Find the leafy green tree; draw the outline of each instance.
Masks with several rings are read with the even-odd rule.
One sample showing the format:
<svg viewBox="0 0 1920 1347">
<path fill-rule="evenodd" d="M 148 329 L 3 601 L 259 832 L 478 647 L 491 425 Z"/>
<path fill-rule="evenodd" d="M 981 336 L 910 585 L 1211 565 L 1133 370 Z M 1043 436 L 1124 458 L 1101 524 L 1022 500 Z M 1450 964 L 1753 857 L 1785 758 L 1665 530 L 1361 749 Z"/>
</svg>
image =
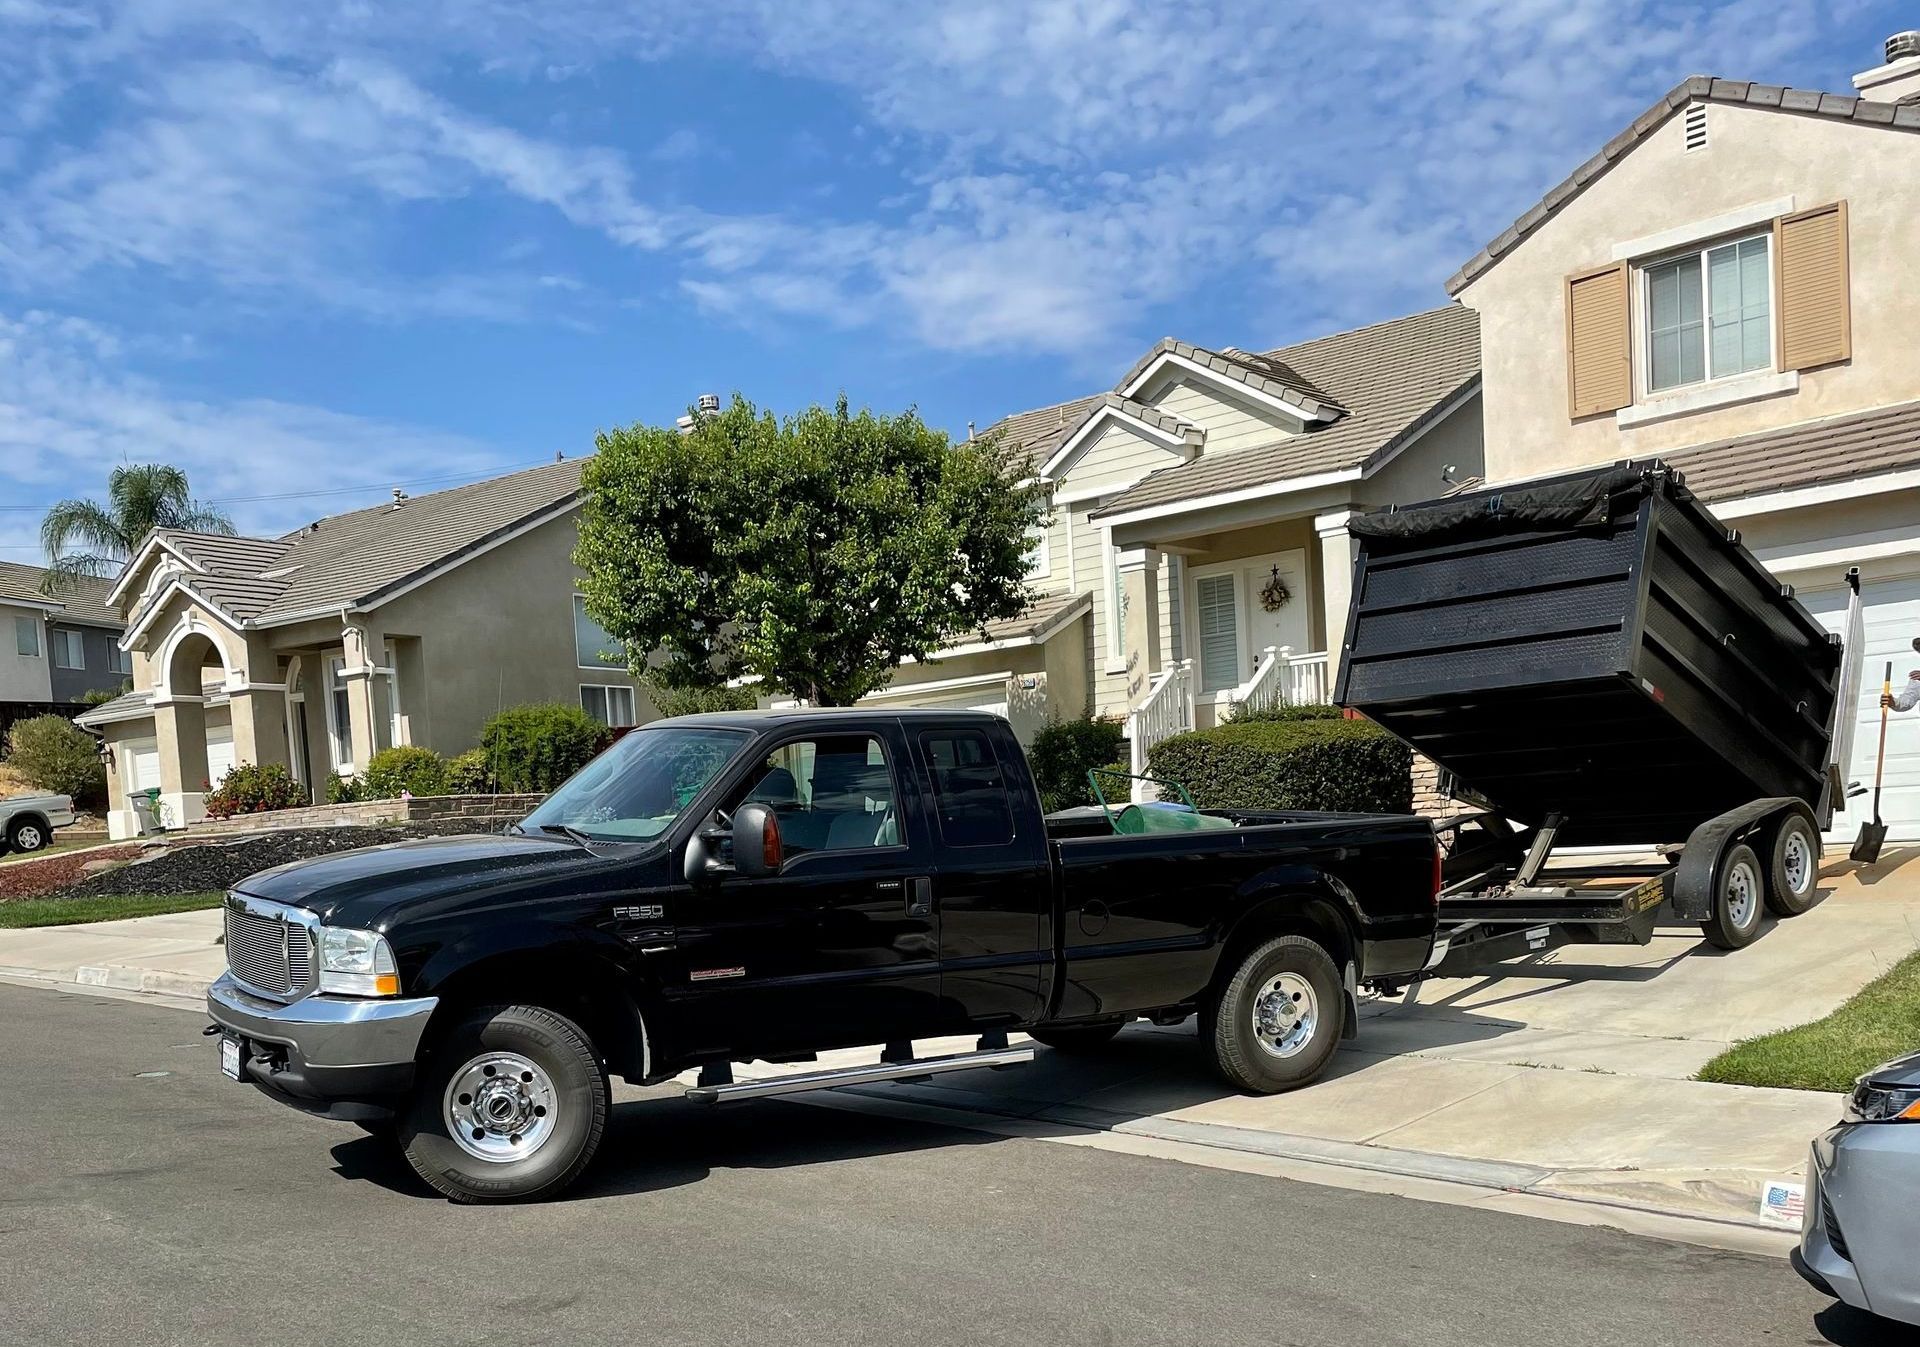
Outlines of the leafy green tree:
<svg viewBox="0 0 1920 1347">
<path fill-rule="evenodd" d="M 162 464 L 116 466 L 109 475 L 106 504 L 87 499 L 66 499 L 51 506 L 41 525 L 41 542 L 50 564 L 43 588 L 52 593 L 76 577 L 108 577 L 114 575 L 150 531 L 161 528 L 232 535 L 236 529 L 225 514 L 191 498 L 187 475 L 179 468 Z"/>
<path fill-rule="evenodd" d="M 1029 530 L 1044 518 L 1044 498 L 1023 455 L 991 440 L 956 444 L 909 413 L 851 415 L 845 398 L 780 421 L 737 396 L 723 413 L 698 416 L 689 433 L 641 425 L 601 434 L 584 478 L 588 493 L 575 560 L 587 574 L 584 590 L 588 612 L 629 650 L 637 674 L 671 689 L 713 688 L 740 676 L 759 676 L 765 689 L 823 705 L 847 705 L 886 685 L 902 658 L 924 659 L 991 621 L 1016 616 L 1025 604 Z"/>
</svg>

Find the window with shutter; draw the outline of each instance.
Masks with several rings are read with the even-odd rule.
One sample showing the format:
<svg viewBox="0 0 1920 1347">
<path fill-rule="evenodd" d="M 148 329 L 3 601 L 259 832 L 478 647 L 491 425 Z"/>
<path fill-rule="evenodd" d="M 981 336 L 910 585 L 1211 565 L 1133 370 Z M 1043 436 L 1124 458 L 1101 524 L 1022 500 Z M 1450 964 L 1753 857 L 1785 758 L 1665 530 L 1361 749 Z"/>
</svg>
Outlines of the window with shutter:
<svg viewBox="0 0 1920 1347">
<path fill-rule="evenodd" d="M 1240 644 L 1235 603 L 1235 582 L 1232 574 L 1201 577 L 1196 582 L 1196 602 L 1201 671 L 1200 691 L 1208 693 L 1236 686 L 1240 680 L 1239 662 Z"/>
<path fill-rule="evenodd" d="M 1570 416 L 1578 418 L 1619 409 L 1632 401 L 1631 342 L 1627 263 L 1623 262 L 1566 278 L 1568 383 Z"/>
<path fill-rule="evenodd" d="M 1843 201 L 1780 218 L 1775 225 L 1775 281 L 1777 293 L 1777 345 L 1781 370 L 1802 370 L 1849 359 L 1851 351 L 1847 204 Z"/>
</svg>

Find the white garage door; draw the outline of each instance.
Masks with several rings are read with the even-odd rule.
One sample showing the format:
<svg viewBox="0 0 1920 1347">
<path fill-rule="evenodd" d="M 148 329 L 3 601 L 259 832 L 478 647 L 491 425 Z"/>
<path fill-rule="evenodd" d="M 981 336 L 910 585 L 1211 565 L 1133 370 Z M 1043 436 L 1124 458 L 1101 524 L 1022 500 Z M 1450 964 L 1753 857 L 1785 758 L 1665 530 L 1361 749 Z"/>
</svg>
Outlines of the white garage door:
<svg viewBox="0 0 1920 1347">
<path fill-rule="evenodd" d="M 1888 663 L 1892 662 L 1895 691 L 1904 685 L 1908 671 L 1920 668 L 1920 659 L 1911 642 L 1920 635 L 1920 577 L 1866 582 L 1863 586 L 1864 650 L 1849 657 L 1863 662 L 1860 672 L 1853 751 L 1846 778 L 1872 788 L 1879 742 L 1881 715 L 1878 704 Z M 1920 841 L 1920 709 L 1905 713 L 1891 712 L 1888 721 L 1881 815 L 1887 823 L 1889 840 Z M 1801 594 L 1802 601 L 1832 631 L 1844 630 L 1847 590 L 1840 589 Z M 1836 814 L 1830 841 L 1850 840 L 1862 822 L 1871 818 L 1871 795 L 1849 800 L 1846 811 Z"/>
<path fill-rule="evenodd" d="M 910 685 L 900 685 L 886 689 L 862 700 L 889 709 L 910 708 L 967 709 L 987 711 L 1005 717 L 1008 713 L 1008 678 L 1001 677 L 956 688 L 931 687 L 923 691 L 917 691 Z"/>
<path fill-rule="evenodd" d="M 161 784 L 158 764 L 157 743 L 152 739 L 128 741 L 123 750 L 125 767 L 123 774 L 123 784 L 127 792 L 158 788 Z"/>
<path fill-rule="evenodd" d="M 232 729 L 227 727 L 210 727 L 207 731 L 207 748 L 208 782 L 210 787 L 217 787 L 235 763 Z"/>
</svg>

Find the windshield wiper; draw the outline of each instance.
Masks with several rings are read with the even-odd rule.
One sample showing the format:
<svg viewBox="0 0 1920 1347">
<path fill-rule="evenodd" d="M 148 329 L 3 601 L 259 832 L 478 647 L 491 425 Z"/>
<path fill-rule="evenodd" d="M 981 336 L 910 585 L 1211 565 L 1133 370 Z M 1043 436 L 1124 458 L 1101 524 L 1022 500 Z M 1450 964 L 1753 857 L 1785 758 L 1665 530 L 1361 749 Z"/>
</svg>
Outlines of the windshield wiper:
<svg viewBox="0 0 1920 1347">
<path fill-rule="evenodd" d="M 592 835 L 565 823 L 546 823 L 537 826 L 540 831 L 564 836 L 583 848 L 591 851 L 596 840 Z"/>
</svg>

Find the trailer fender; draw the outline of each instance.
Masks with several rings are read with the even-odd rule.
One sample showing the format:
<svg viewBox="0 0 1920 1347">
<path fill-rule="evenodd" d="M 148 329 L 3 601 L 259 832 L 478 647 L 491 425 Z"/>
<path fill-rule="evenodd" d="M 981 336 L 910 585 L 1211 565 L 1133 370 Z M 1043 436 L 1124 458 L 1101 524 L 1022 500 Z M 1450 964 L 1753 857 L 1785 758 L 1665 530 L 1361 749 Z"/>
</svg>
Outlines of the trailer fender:
<svg viewBox="0 0 1920 1347">
<path fill-rule="evenodd" d="M 1721 857 L 1730 846 L 1764 829 L 1785 811 L 1806 809 L 1804 802 L 1795 797 L 1767 797 L 1748 802 L 1698 825 L 1688 838 L 1674 874 L 1673 889 L 1670 899 L 1675 918 L 1682 921 L 1706 921 L 1712 916 L 1715 882 Z"/>
</svg>

